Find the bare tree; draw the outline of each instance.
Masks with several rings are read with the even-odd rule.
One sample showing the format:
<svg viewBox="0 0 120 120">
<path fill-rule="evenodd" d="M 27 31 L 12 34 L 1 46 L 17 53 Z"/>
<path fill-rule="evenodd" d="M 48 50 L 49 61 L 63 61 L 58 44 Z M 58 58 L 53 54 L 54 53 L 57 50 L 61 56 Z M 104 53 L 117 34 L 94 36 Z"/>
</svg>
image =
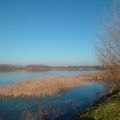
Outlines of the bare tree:
<svg viewBox="0 0 120 120">
<path fill-rule="evenodd" d="M 101 61 L 103 65 L 107 68 L 106 70 L 107 74 L 105 75 L 108 75 L 108 79 L 106 80 L 109 84 L 113 86 L 117 89 L 120 89 L 120 1 L 117 1 L 117 2 L 113 4 L 113 8 L 111 12 L 111 15 L 110 15 L 106 25 L 104 34 L 100 35 L 100 39 L 102 44 L 97 47 L 98 54 Z"/>
</svg>

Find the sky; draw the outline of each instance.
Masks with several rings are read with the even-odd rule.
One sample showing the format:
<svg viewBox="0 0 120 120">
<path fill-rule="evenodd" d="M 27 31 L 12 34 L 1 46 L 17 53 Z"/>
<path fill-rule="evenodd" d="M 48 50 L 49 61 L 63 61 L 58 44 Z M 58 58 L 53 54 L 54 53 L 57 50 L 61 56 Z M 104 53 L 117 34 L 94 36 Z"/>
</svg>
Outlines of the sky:
<svg viewBox="0 0 120 120">
<path fill-rule="evenodd" d="M 105 11 L 110 9 L 112 0 L 0 0 L 0 64 L 17 64 L 21 65 L 30 64 L 36 64 L 57 65 L 94 65 L 99 64 L 96 54 L 95 47 L 96 42 L 99 40 L 96 33 L 101 29 L 103 18 Z"/>
</svg>

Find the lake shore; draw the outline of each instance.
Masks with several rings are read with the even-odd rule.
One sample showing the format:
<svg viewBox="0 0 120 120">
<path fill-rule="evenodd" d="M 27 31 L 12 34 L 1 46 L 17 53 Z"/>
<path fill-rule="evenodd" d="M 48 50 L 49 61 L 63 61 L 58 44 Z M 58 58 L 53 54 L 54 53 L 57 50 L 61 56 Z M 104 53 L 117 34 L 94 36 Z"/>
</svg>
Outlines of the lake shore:
<svg viewBox="0 0 120 120">
<path fill-rule="evenodd" d="M 103 74 L 84 74 L 80 75 L 71 77 L 67 77 L 61 76 L 63 77 L 58 77 L 42 80 L 31 80 L 19 82 L 15 83 L 15 84 L 4 87 L 1 87 L 0 90 L 0 96 L 5 97 L 11 96 L 14 97 L 22 97 L 29 96 L 27 97 L 33 96 L 37 97 L 52 96 L 58 94 L 60 94 L 66 90 L 71 89 L 69 88 L 79 87 L 80 85 L 89 84 L 91 80 L 92 81 L 101 81 L 104 77 L 105 79 L 105 75 Z"/>
<path fill-rule="evenodd" d="M 20 65 L 16 65 L 4 64 L 0 64 L 0 72 L 4 72 L 19 71 L 23 71 L 32 72 L 45 71 L 58 70 L 62 70 L 60 71 L 65 70 L 102 70 L 105 68 L 102 66 L 53 66 L 43 65 L 37 64 L 39 65 L 26 65 L 24 66 Z"/>
<path fill-rule="evenodd" d="M 116 91 L 112 93 L 112 94 L 105 97 L 97 103 L 92 106 L 88 108 L 84 111 L 81 113 L 80 113 L 73 118 L 72 120 L 119 120 L 120 118 L 120 101 L 119 103 L 120 99 L 120 91 Z"/>
</svg>

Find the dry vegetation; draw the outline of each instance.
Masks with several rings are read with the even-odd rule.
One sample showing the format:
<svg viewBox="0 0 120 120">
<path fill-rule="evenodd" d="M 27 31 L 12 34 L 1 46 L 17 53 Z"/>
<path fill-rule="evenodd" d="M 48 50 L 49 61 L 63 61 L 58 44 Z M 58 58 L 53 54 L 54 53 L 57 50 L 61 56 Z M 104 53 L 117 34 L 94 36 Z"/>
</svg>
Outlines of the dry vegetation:
<svg viewBox="0 0 120 120">
<path fill-rule="evenodd" d="M 109 80 L 108 78 L 107 81 L 111 87 L 112 86 L 116 88 L 116 89 L 120 89 L 120 1 L 116 3 L 113 6 L 113 8 L 109 17 L 108 17 L 109 19 L 107 21 L 106 28 L 104 34 L 100 35 L 100 37 L 102 45 L 99 46 L 97 50 L 98 50 L 99 56 L 102 63 L 107 69 L 107 75 L 109 76 Z"/>
<path fill-rule="evenodd" d="M 81 85 L 86 84 L 87 84 L 89 79 L 90 80 L 100 79 L 100 76 L 97 74 L 90 74 L 88 75 L 83 75 L 72 77 L 58 77 L 52 78 L 52 81 L 51 79 L 41 80 L 30 80 L 26 81 L 18 82 L 15 84 L 9 86 L 3 87 L 0 88 L 0 96 L 12 96 L 16 97 L 27 96 L 38 96 L 36 97 L 50 96 L 61 93 L 61 92 L 65 92 L 63 91 L 71 88 L 76 87 L 77 87 Z"/>
</svg>

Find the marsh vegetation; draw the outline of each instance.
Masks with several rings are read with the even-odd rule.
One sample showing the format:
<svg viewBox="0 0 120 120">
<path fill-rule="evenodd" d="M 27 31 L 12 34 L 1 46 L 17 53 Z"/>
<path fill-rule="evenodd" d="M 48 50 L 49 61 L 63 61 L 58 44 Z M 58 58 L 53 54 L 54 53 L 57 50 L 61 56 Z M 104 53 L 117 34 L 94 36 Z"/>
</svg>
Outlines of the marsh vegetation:
<svg viewBox="0 0 120 120">
<path fill-rule="evenodd" d="M 78 86 L 85 84 L 89 84 L 90 81 L 95 80 L 102 80 L 102 79 L 104 75 L 102 73 L 100 77 L 99 74 L 89 74 L 87 75 L 82 75 L 71 77 L 67 77 L 63 76 L 59 77 L 53 77 L 48 79 L 38 80 L 32 80 L 17 82 L 16 84 L 5 86 L 7 87 L 0 87 L 0 96 L 7 96 L 5 97 L 10 96 L 17 97 L 34 96 L 38 97 L 51 96 L 57 94 L 59 94 L 63 92 L 68 89 L 76 87 L 80 87 Z"/>
</svg>

